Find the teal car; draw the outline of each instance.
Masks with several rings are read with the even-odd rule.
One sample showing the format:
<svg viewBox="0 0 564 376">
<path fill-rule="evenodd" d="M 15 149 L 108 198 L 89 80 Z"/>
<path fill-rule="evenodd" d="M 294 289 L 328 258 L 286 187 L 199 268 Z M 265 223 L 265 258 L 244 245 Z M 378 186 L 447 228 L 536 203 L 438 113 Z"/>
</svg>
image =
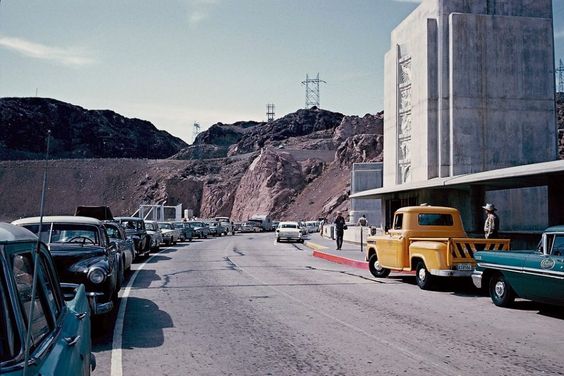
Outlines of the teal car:
<svg viewBox="0 0 564 376">
<path fill-rule="evenodd" d="M 564 226 L 557 226 L 546 229 L 536 250 L 512 251 L 482 251 L 474 253 L 477 264 L 476 269 L 471 276 L 476 287 L 487 289 L 494 304 L 503 307 L 511 306 L 516 297 L 527 299 L 548 304 L 564 306 Z"/>
<path fill-rule="evenodd" d="M 83 285 L 60 285 L 51 256 L 45 245 L 38 242 L 38 238 L 28 229 L 0 222 L 0 334 L 0 375 L 89 375 L 95 367 L 95 358 L 91 351 L 91 333 L 89 305 Z M 32 290 L 34 276 L 36 280 L 36 292 Z M 38 256 L 36 269 L 33 253 Z"/>
</svg>

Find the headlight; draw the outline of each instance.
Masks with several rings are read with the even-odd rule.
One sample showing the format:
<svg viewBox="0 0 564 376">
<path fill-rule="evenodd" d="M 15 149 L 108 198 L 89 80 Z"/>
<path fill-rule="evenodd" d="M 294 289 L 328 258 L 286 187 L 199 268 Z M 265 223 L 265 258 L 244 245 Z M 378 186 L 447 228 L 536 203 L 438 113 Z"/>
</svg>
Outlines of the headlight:
<svg viewBox="0 0 564 376">
<path fill-rule="evenodd" d="M 89 281 L 95 284 L 99 284 L 103 282 L 104 281 L 106 276 L 103 270 L 99 268 L 92 268 L 88 273 L 88 277 Z"/>
</svg>

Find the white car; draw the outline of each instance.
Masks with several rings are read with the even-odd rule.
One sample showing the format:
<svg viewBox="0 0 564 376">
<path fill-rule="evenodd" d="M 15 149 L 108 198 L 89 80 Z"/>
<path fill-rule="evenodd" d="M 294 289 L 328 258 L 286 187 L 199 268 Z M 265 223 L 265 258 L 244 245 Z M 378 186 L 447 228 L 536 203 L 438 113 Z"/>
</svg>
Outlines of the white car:
<svg viewBox="0 0 564 376">
<path fill-rule="evenodd" d="M 302 232 L 298 222 L 280 222 L 276 230 L 277 243 L 283 240 L 289 241 L 293 241 L 303 243 L 304 241 Z"/>
</svg>

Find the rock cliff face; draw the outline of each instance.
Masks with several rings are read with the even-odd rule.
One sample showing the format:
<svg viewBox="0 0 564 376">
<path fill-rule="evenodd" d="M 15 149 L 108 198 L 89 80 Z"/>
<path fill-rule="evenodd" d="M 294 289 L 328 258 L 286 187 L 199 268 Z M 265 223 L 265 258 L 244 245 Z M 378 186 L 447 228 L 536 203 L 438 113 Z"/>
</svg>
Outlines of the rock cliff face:
<svg viewBox="0 0 564 376">
<path fill-rule="evenodd" d="M 56 159 L 71 158 L 167 158 L 188 145 L 165 131 L 159 130 L 149 122 L 143 120 L 126 118 L 114 112 L 106 110 L 87 110 L 77 106 L 51 99 L 41 98 L 0 98 L 0 160 L 35 159 L 44 159 L 47 131 L 51 129 L 51 157 Z"/>
</svg>

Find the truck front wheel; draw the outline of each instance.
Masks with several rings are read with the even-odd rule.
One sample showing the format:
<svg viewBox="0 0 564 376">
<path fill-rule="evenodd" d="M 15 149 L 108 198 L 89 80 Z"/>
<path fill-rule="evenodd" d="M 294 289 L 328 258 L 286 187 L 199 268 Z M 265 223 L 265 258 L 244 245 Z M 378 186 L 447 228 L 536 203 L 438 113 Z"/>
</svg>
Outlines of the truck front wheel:
<svg viewBox="0 0 564 376">
<path fill-rule="evenodd" d="M 370 257 L 369 262 L 369 267 L 370 271 L 374 277 L 379 278 L 385 278 L 390 274 L 391 270 L 382 267 L 379 262 L 376 254 L 374 254 Z"/>
<path fill-rule="evenodd" d="M 507 307 L 511 306 L 515 298 L 515 294 L 512 288 L 507 282 L 505 278 L 502 273 L 497 273 L 496 275 L 492 276 L 489 282 L 489 288 L 490 296 L 493 302 L 496 306 L 503 307 Z"/>
<path fill-rule="evenodd" d="M 431 287 L 433 281 L 432 280 L 432 276 L 426 268 L 425 264 L 423 261 L 419 261 L 416 268 L 416 280 L 417 284 L 421 289 L 425 290 L 429 290 Z"/>
</svg>

